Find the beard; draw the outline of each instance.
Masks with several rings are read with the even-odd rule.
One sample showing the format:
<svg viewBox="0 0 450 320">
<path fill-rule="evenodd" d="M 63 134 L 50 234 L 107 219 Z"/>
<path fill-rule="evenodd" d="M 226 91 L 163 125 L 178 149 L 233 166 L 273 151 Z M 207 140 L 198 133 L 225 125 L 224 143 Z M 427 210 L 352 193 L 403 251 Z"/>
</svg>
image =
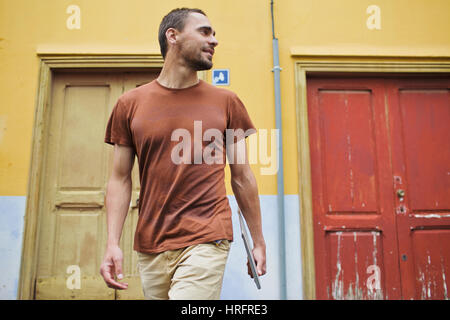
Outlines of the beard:
<svg viewBox="0 0 450 320">
<path fill-rule="evenodd" d="M 213 65 L 212 61 L 211 61 L 200 56 L 201 57 L 195 58 L 189 58 L 185 59 L 187 64 L 193 69 L 196 71 L 200 71 L 207 70 L 211 69 Z"/>
<path fill-rule="evenodd" d="M 213 65 L 212 61 L 207 60 L 203 59 L 197 59 L 193 60 L 187 61 L 189 66 L 195 70 L 196 71 L 200 71 L 207 70 L 211 69 Z"/>
<path fill-rule="evenodd" d="M 191 68 L 196 71 L 200 71 L 207 70 L 211 69 L 213 65 L 212 61 L 208 59 L 203 57 L 202 53 L 203 51 L 199 53 L 192 52 L 184 54 L 183 57 L 187 65 Z"/>
</svg>

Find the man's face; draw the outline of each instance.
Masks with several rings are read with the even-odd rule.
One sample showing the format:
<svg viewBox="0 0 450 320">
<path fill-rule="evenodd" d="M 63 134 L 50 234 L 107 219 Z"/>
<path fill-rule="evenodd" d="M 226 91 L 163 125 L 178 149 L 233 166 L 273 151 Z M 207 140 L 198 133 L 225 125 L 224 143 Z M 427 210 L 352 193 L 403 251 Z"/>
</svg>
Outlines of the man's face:
<svg viewBox="0 0 450 320">
<path fill-rule="evenodd" d="M 180 32 L 177 42 L 179 44 L 178 49 L 178 53 L 188 66 L 197 71 L 206 70 L 211 69 L 213 65 L 212 60 L 214 53 L 214 49 L 218 44 L 218 43 L 215 37 L 215 32 L 210 23 L 207 17 L 199 13 L 190 13 L 185 22 L 185 26 L 182 32 Z"/>
</svg>

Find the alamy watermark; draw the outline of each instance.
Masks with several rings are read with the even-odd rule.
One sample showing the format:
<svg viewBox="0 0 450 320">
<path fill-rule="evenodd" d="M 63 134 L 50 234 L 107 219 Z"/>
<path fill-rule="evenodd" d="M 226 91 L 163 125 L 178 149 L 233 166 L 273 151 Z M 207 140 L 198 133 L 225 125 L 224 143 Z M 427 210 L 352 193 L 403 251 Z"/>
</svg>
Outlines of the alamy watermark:
<svg viewBox="0 0 450 320">
<path fill-rule="evenodd" d="M 69 290 L 80 289 L 81 289 L 81 270 L 79 266 L 77 265 L 69 265 L 66 270 L 66 274 L 70 274 L 66 281 L 66 286 Z"/>
<path fill-rule="evenodd" d="M 380 268 L 376 265 L 370 265 L 369 267 L 368 265 L 366 272 L 367 274 L 371 274 L 368 278 L 366 284 L 367 288 L 372 291 L 381 289 L 381 273 Z"/>
<path fill-rule="evenodd" d="M 223 164 L 224 160 L 231 164 L 244 164 L 246 156 L 249 164 L 258 164 L 266 166 L 260 168 L 261 175 L 272 175 L 277 174 L 279 161 L 278 157 L 279 133 L 279 129 L 258 129 L 254 135 L 255 129 L 249 129 L 245 131 L 242 129 L 226 129 L 225 134 L 218 129 L 210 128 L 203 132 L 202 121 L 194 121 L 194 131 L 193 138 L 189 130 L 182 128 L 175 129 L 171 135 L 171 141 L 179 142 L 171 149 L 171 159 L 174 164 Z M 246 138 L 248 135 L 248 149 L 246 154 Z M 203 142 L 211 142 L 204 147 Z M 224 158 L 224 147 L 226 151 L 226 160 Z"/>
</svg>

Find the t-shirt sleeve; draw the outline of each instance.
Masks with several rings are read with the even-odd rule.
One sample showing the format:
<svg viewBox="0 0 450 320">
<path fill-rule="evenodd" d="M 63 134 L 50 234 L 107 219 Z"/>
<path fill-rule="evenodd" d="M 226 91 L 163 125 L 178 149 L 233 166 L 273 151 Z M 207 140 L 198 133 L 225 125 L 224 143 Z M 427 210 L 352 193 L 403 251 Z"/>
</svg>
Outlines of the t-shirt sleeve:
<svg viewBox="0 0 450 320">
<path fill-rule="evenodd" d="M 247 111 L 244 105 L 237 95 L 233 94 L 229 99 L 228 108 L 228 113 L 227 130 L 233 130 L 234 139 L 234 143 L 240 140 L 249 136 L 257 131 L 251 120 Z"/>
<path fill-rule="evenodd" d="M 133 142 L 130 128 L 129 113 L 127 109 L 125 104 L 119 99 L 114 107 L 107 124 L 104 142 L 112 145 L 117 144 L 129 146 L 133 146 Z"/>
</svg>

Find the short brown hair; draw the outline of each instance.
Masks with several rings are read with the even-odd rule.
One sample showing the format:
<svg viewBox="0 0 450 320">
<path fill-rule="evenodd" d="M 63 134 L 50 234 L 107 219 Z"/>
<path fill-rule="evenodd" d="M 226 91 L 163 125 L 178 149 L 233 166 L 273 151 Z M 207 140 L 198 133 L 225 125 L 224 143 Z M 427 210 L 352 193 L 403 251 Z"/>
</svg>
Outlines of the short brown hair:
<svg viewBox="0 0 450 320">
<path fill-rule="evenodd" d="M 159 27 L 158 40 L 159 40 L 160 48 L 161 53 L 164 59 L 166 55 L 168 47 L 167 41 L 165 33 L 170 28 L 176 29 L 181 32 L 184 28 L 186 19 L 190 13 L 194 13 L 193 12 L 202 14 L 206 16 L 206 15 L 202 10 L 193 8 L 184 8 L 180 8 L 174 9 L 167 14 L 162 20 Z"/>
</svg>

